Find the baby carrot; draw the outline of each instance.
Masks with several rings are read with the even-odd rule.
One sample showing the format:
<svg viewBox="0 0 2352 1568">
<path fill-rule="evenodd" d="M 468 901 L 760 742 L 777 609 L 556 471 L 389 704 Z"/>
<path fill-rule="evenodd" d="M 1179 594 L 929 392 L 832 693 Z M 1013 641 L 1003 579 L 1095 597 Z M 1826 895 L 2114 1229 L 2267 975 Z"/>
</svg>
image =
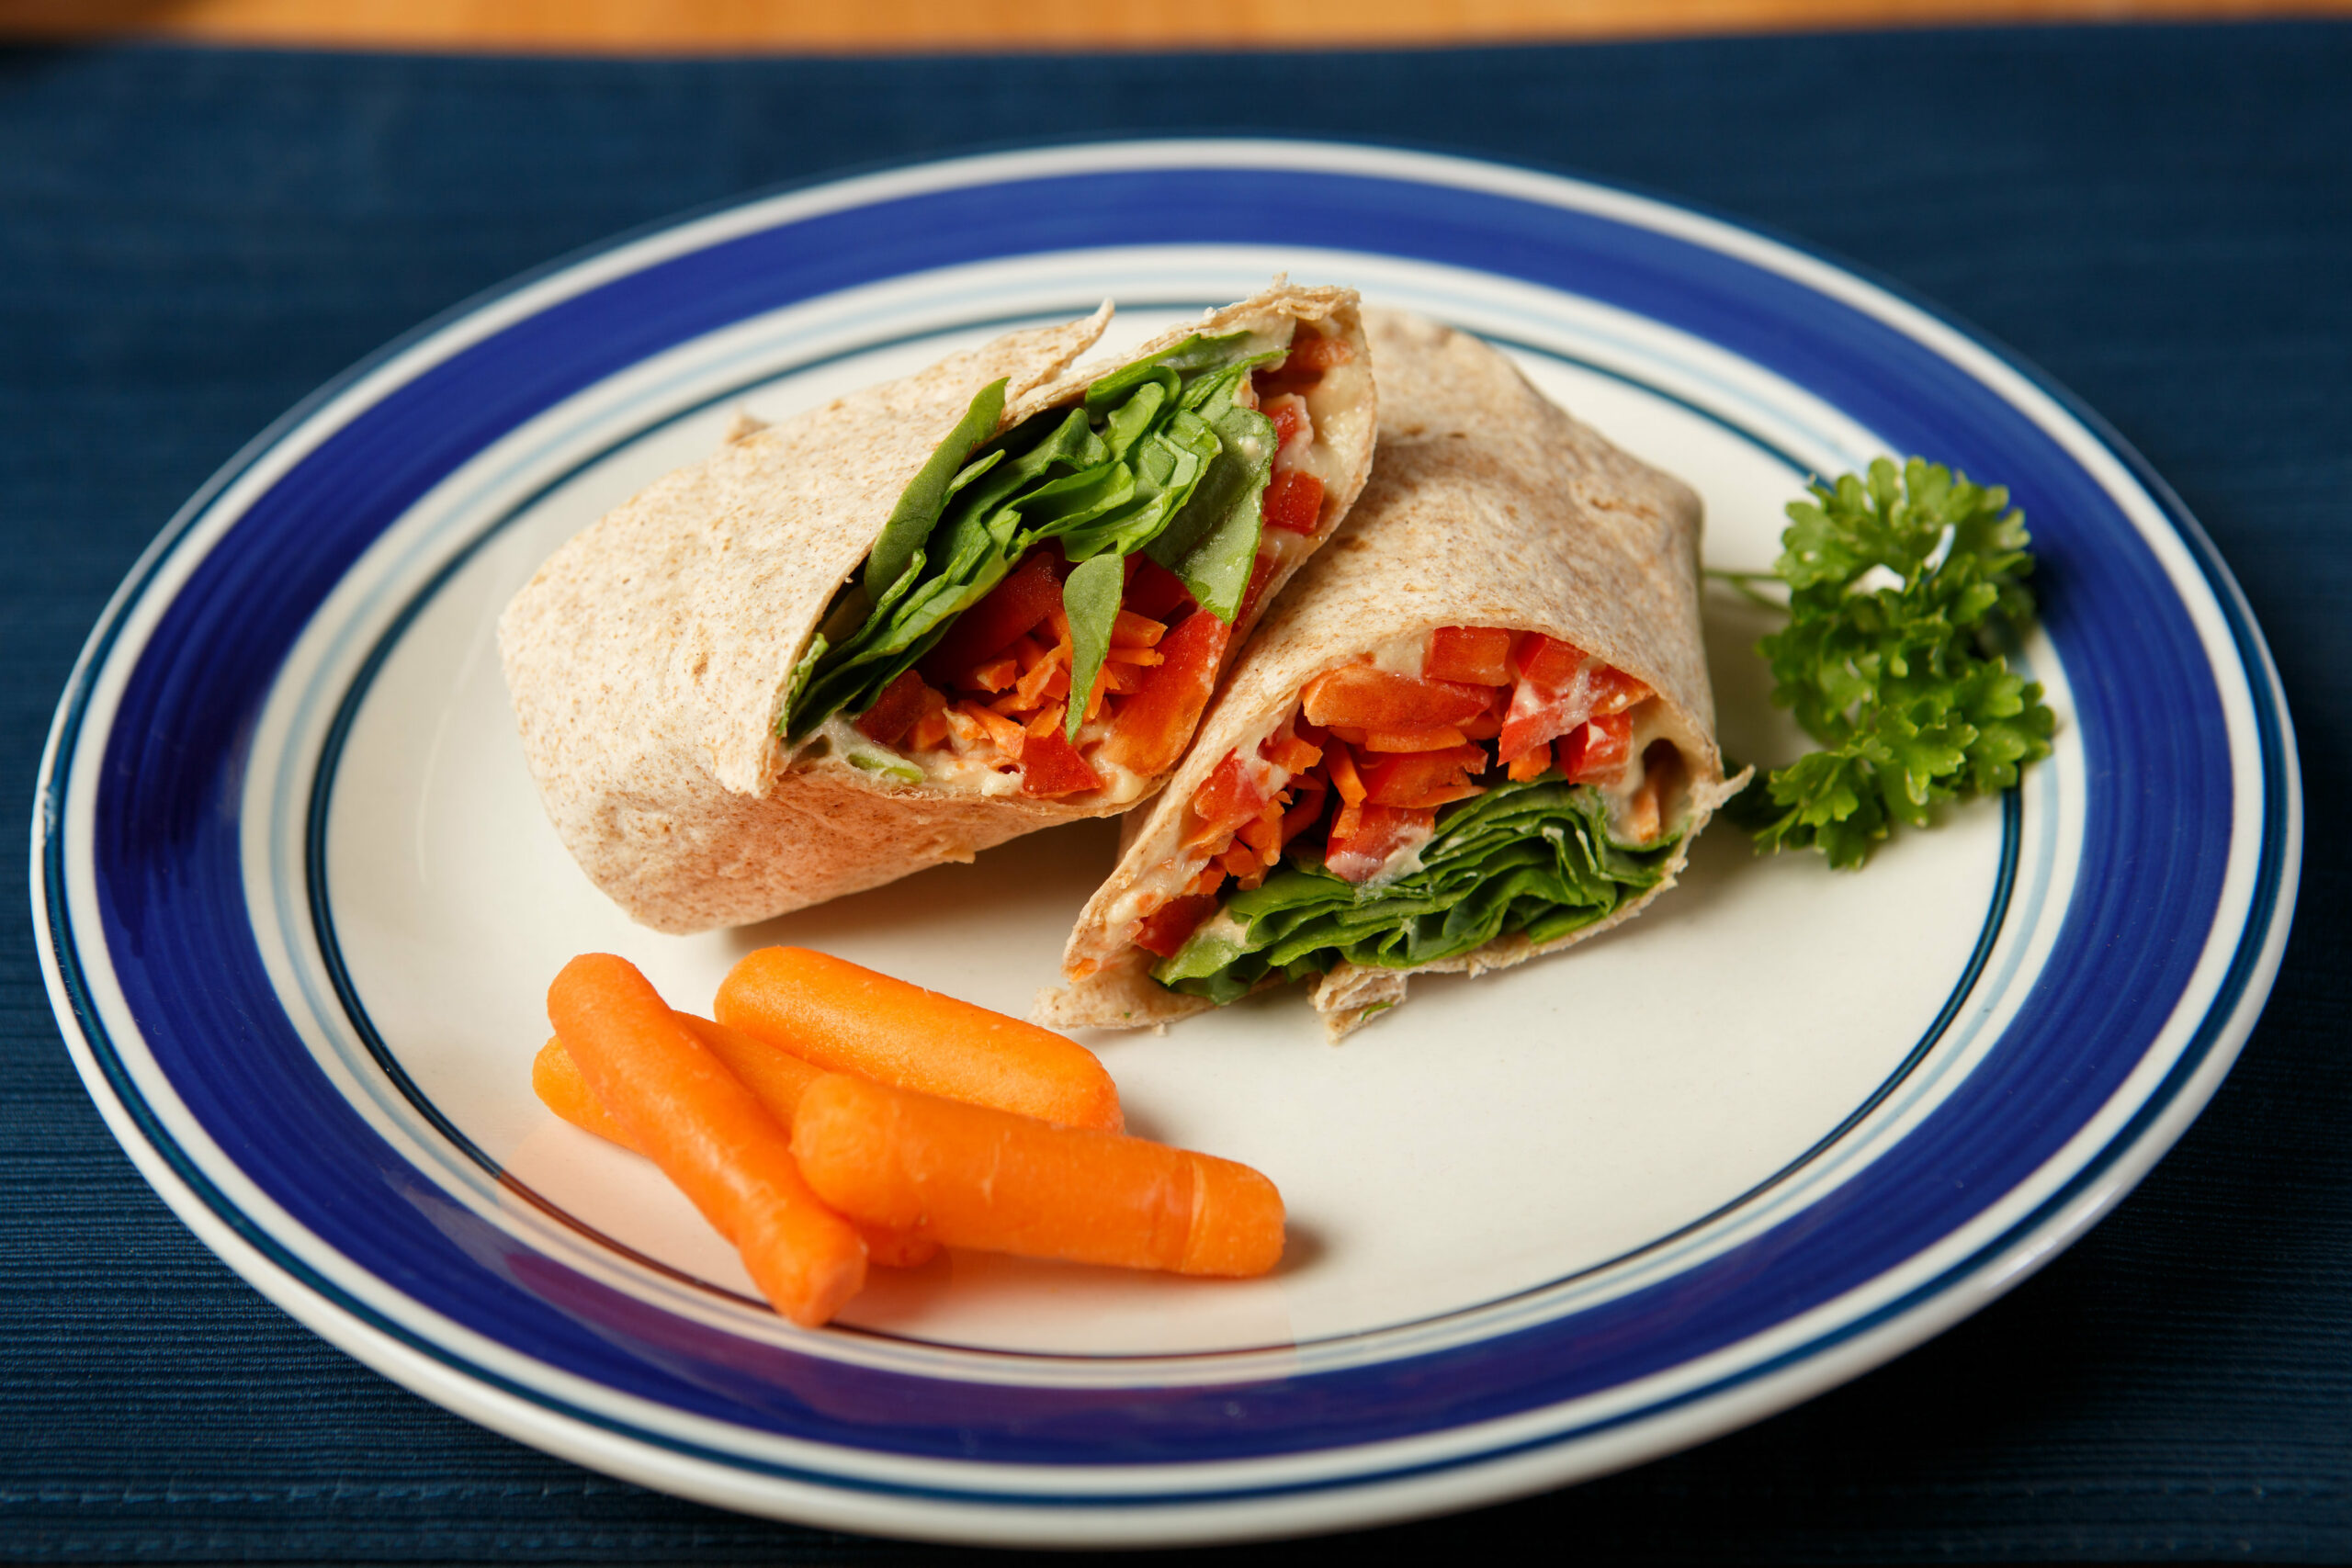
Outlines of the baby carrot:
<svg viewBox="0 0 2352 1568">
<path fill-rule="evenodd" d="M 719 987 L 714 1010 L 719 1021 L 771 1043 L 824 1069 L 862 1075 L 882 1083 L 1066 1125 L 1117 1132 L 1124 1124 L 1114 1084 L 1093 1054 L 1059 1034 L 816 952 L 789 946 L 755 950 L 737 963 Z"/>
<path fill-rule="evenodd" d="M 1203 1275 L 1246 1276 L 1265 1272 L 1280 1259 L 1283 1243 L 1283 1210 L 1279 1192 L 1263 1175 L 1238 1164 L 1142 1140 L 1086 1129 L 1053 1126 L 993 1109 L 910 1093 L 845 1075 L 830 1075 L 806 1091 L 794 1118 L 793 1150 L 809 1184 L 828 1204 L 870 1224 L 922 1229 L 946 1246 Z"/>
<path fill-rule="evenodd" d="M 535 1058 L 532 1072 L 533 1089 L 543 1103 L 561 1119 L 607 1141 L 642 1155 L 626 1130 L 590 1089 L 578 1066 L 559 1037 L 550 1037 Z"/>
<path fill-rule="evenodd" d="M 757 1096 L 781 1126 L 786 1128 L 802 1090 L 822 1076 L 822 1071 L 740 1032 L 681 1011 L 674 1014 Z M 545 1105 L 568 1122 L 639 1155 L 645 1153 L 587 1085 L 577 1064 L 559 1038 L 550 1038 L 538 1053 L 533 1066 L 533 1088 Z M 854 1220 L 849 1222 L 865 1243 L 870 1262 L 896 1268 L 918 1268 L 936 1255 L 939 1244 L 927 1235 L 866 1225 Z"/>
<path fill-rule="evenodd" d="M 594 1097 L 741 1254 L 755 1283 L 781 1314 L 808 1327 L 828 1321 L 864 1284 L 867 1251 L 854 1229 L 815 1198 L 795 1167 L 784 1129 L 760 1101 L 669 1009 L 635 966 L 614 955 L 592 953 L 575 958 L 560 973 L 548 992 L 548 1016 Z"/>
</svg>

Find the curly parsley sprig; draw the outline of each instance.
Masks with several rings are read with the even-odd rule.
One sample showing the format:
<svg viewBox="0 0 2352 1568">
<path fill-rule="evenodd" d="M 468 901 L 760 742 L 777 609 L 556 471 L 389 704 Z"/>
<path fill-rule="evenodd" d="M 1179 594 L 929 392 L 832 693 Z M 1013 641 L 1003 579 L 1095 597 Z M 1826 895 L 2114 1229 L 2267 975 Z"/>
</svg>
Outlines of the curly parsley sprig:
<svg viewBox="0 0 2352 1568">
<path fill-rule="evenodd" d="M 1866 477 L 1847 475 L 1789 505 L 1781 553 L 1770 574 L 1719 572 L 1751 598 L 1771 604 L 1753 584 L 1772 578 L 1787 586 L 1788 626 L 1758 644 L 1775 674 L 1774 703 L 1787 707 L 1821 748 L 1749 787 L 1726 808 L 1756 839 L 1760 851 L 1819 847 L 1834 867 L 1858 867 L 1895 820 L 1926 827 L 1937 804 L 2013 786 L 2022 765 L 2048 754 L 2054 719 L 2039 685 L 2014 673 L 1989 644 L 1997 626 L 2021 629 L 2031 618 L 2030 537 L 2004 487 L 1982 487 L 1915 456 L 1900 470 L 1886 457 L 1872 462 Z"/>
</svg>

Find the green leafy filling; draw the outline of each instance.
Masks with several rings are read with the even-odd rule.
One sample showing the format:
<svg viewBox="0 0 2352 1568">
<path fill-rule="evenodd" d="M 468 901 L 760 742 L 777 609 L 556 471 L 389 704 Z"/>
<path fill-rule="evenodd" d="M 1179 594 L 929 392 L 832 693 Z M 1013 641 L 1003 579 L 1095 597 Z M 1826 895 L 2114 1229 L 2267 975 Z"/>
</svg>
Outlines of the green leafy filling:
<svg viewBox="0 0 2352 1568">
<path fill-rule="evenodd" d="M 783 728 L 797 739 L 838 712 L 862 713 L 895 678 L 926 656 L 959 615 L 990 592 L 1033 547 L 1056 539 L 1074 569 L 1063 588 L 1074 650 L 1067 733 L 1074 739 L 1105 656 L 1125 583 L 1124 558 L 1141 551 L 1176 573 L 1202 606 L 1229 624 L 1237 617 L 1258 550 L 1262 499 L 1276 447 L 1272 421 L 1235 400 L 1253 368 L 1283 358 L 1286 348 L 1253 349 L 1252 333 L 1197 335 L 1092 382 L 1080 407 L 1043 412 L 991 440 L 1004 404 L 1006 382 L 987 386 L 899 499 L 855 581 L 842 589 L 795 673 Z"/>
<path fill-rule="evenodd" d="M 1774 575 L 1788 587 L 1789 625 L 1758 645 L 1775 674 L 1774 703 L 1786 706 L 1821 748 L 1749 787 L 1726 808 L 1768 851 L 1817 847 L 1836 867 L 1858 867 L 1895 820 L 1924 828 L 1936 804 L 2014 786 L 2021 766 L 2048 754 L 2055 720 L 2038 685 L 2011 671 L 1991 644 L 2000 627 L 2021 628 L 2031 620 L 2030 536 L 2003 487 L 1982 487 L 1915 456 L 1900 469 L 1883 457 L 1860 475 L 1809 486 L 1812 500 L 1792 502 Z M 1893 585 L 1865 586 L 1882 570 Z M 1741 581 L 1767 574 L 1717 573 Z"/>
<path fill-rule="evenodd" d="M 1531 781 L 1500 783 L 1485 793 L 1444 808 L 1412 872 L 1378 885 L 1354 886 L 1323 868 L 1320 848 L 1299 853 L 1256 889 L 1237 893 L 1152 975 L 1164 986 L 1226 1004 L 1248 993 L 1272 974 L 1293 979 L 1329 970 L 1343 959 L 1359 964 L 1405 968 L 1462 955 L 1508 932 L 1522 931 L 1537 942 L 1547 942 L 1607 917 L 1627 897 L 1657 885 L 1679 833 L 1635 849 L 1618 844 L 1608 834 L 1606 800 L 1593 786 L 1570 784 L 1555 770 Z"/>
</svg>

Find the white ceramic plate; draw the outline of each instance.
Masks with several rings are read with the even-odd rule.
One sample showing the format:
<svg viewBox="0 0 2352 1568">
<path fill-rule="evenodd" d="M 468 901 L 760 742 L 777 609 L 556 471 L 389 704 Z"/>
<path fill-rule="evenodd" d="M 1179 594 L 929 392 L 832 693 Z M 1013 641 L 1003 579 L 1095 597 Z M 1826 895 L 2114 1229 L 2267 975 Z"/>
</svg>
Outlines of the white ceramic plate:
<svg viewBox="0 0 2352 1568">
<path fill-rule="evenodd" d="M 1988 1301 L 2090 1224 L 2169 1146 L 2222 1076 L 2266 996 L 2291 912 L 2301 814 L 2288 719 L 2256 629 L 2201 534 L 2127 449 L 2030 371 L 1926 309 L 1782 244 L 1650 199 L 1492 165 L 1310 143 L 1187 142 L 1094 146 L 930 165 L 756 200 L 562 265 L 427 327 L 288 416 L 190 502 L 108 607 L 60 708 L 37 804 L 34 899 L 59 1014 L 93 1096 L 143 1172 L 207 1243 L 300 1320 L 392 1377 L 491 1427 L 615 1473 L 727 1506 L 858 1530 L 997 1542 L 1170 1542 L 1350 1527 L 1495 1499 L 1625 1465 L 1776 1410 L 1893 1355 Z M 632 928 L 579 874 L 540 813 L 511 727 L 492 632 L 498 608 L 554 546 L 647 481 L 708 449 L 736 407 L 775 418 L 1005 329 L 1122 300 L 1121 342 L 1254 289 L 1276 270 L 1444 318 L 1504 343 L 1546 393 L 1703 492 L 1713 563 L 1764 566 L 1802 479 L 1915 450 L 2010 486 L 2035 530 L 2046 616 L 2020 654 L 2060 713 L 2058 750 L 2016 793 L 1894 840 L 1853 877 L 1800 857 L 1761 862 L 1720 826 L 1655 912 L 1567 955 L 1476 981 L 1418 981 L 1412 1004 L 1334 1050 L 1295 993 L 1263 997 L 1160 1035 L 1094 1039 L 1140 1132 L 1253 1163 L 1281 1184 L 1294 1219 L 1290 1257 L 1268 1280 L 1218 1284 L 958 1255 L 878 1280 L 831 1331 L 800 1332 L 760 1307 L 735 1257 L 647 1166 L 552 1120 L 527 1087 L 546 980 L 575 952 L 621 952 L 689 1007 L 751 946 L 809 944 L 1016 1014 L 1054 974 L 1069 920 L 1113 858 L 1114 824 L 1068 827 L 763 927 L 685 939 Z M 1726 749 L 1785 758 L 1800 741 L 1769 705 L 1751 612 L 1725 598 L 1708 626 Z"/>
</svg>

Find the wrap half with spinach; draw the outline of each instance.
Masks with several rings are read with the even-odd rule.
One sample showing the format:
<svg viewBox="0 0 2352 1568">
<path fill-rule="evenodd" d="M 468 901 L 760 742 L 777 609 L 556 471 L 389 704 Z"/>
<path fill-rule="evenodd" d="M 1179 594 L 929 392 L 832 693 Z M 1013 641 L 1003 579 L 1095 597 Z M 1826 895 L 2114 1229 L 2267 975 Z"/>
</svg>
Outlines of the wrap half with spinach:
<svg viewBox="0 0 2352 1568">
<path fill-rule="evenodd" d="M 1626 454 L 1544 399 L 1501 355 L 1476 338 L 1418 318 L 1369 311 L 1366 323 L 1381 382 L 1379 452 L 1373 474 L 1339 536 L 1301 571 L 1243 651 L 1167 790 L 1127 821 L 1119 864 L 1082 911 L 1064 957 L 1068 988 L 1040 993 L 1036 1017 L 1058 1027 L 1143 1027 L 1183 1017 L 1285 980 L 1303 979 L 1333 1039 L 1404 998 L 1412 974 L 1498 969 L 1566 946 L 1629 919 L 1676 880 L 1692 840 L 1729 793 L 1716 743 L 1699 615 L 1700 502 L 1683 483 Z"/>
<path fill-rule="evenodd" d="M 1158 787 L 1180 756 L 1222 670 L 1266 602 L 1339 524 L 1367 472 L 1376 421 L 1374 387 L 1352 292 L 1281 285 L 1116 359 L 1078 366 L 1111 315 L 1011 333 L 903 379 L 863 390 L 768 428 L 742 420 L 716 454 L 654 484 L 561 547 L 512 600 L 499 625 L 502 654 L 528 762 L 557 831 L 589 877 L 639 922 L 673 933 L 757 920 L 883 883 L 1057 821 L 1122 810 Z"/>
</svg>

